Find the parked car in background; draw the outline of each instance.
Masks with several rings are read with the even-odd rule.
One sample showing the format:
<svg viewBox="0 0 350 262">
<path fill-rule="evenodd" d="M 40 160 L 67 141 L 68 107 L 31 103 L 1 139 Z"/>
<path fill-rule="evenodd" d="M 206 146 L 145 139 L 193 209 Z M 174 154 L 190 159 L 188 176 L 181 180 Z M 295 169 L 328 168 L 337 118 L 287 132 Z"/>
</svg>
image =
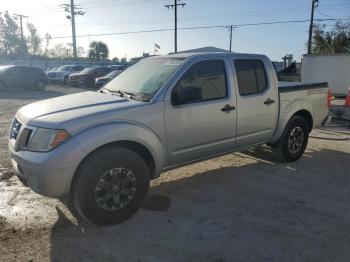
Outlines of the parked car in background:
<svg viewBox="0 0 350 262">
<path fill-rule="evenodd" d="M 57 66 L 57 67 L 50 68 L 44 72 L 46 73 L 46 74 L 51 71 L 55 71 L 61 66 Z"/>
<path fill-rule="evenodd" d="M 0 91 L 2 90 L 14 88 L 32 88 L 38 90 L 43 90 L 48 82 L 47 77 L 45 73 L 39 68 L 34 67 L 24 66 L 8 65 L 10 66 L 0 66 Z"/>
<path fill-rule="evenodd" d="M 90 67 L 86 68 L 79 73 L 71 74 L 69 78 L 69 82 L 74 86 L 84 85 L 90 87 L 94 87 L 95 85 L 95 79 L 106 75 L 112 71 L 113 71 L 113 69 L 107 66 L 93 66 L 95 67 Z"/>
<path fill-rule="evenodd" d="M 128 67 L 125 65 L 112 65 L 108 67 L 112 68 L 113 70 L 117 70 L 122 71 L 126 69 Z"/>
<path fill-rule="evenodd" d="M 84 66 L 78 65 L 64 65 L 59 67 L 55 70 L 51 70 L 48 72 L 47 73 L 48 79 L 49 81 L 62 82 L 66 84 L 68 84 L 69 80 L 69 76 L 70 74 L 79 72 L 83 70 L 84 68 Z"/>
<path fill-rule="evenodd" d="M 96 78 L 95 81 L 95 87 L 99 88 L 102 87 L 108 82 L 115 77 L 120 74 L 123 70 L 116 70 L 114 71 L 113 71 L 106 75 L 102 77 Z"/>
</svg>

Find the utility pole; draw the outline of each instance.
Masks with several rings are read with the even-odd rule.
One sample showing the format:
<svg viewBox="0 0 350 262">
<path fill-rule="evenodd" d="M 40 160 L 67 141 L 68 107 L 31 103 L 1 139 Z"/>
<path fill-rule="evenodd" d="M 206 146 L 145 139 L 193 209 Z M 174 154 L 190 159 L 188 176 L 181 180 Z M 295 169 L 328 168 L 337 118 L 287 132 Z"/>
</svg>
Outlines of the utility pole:
<svg viewBox="0 0 350 262">
<path fill-rule="evenodd" d="M 66 18 L 71 20 L 72 34 L 72 35 L 73 55 L 76 60 L 77 57 L 77 50 L 76 39 L 75 20 L 75 16 L 78 15 L 83 15 L 86 13 L 82 11 L 81 11 L 79 7 L 75 5 L 74 4 L 74 0 L 70 0 L 70 4 L 63 4 L 64 7 L 66 12 L 70 13 L 70 15 L 67 15 Z M 74 11 L 77 10 L 79 11 Z"/>
<path fill-rule="evenodd" d="M 230 33 L 230 40 L 229 51 L 232 52 L 232 37 L 233 31 L 236 27 L 232 25 L 231 25 L 227 27 L 229 29 Z"/>
<path fill-rule="evenodd" d="M 25 43 L 24 37 L 23 24 L 23 18 L 27 18 L 29 17 L 22 14 L 14 14 L 14 17 L 15 15 L 17 19 L 19 16 L 20 22 L 21 38 L 22 44 L 24 49 Z"/>
<path fill-rule="evenodd" d="M 313 30 L 314 14 L 314 10 L 316 6 L 317 8 L 319 1 L 320 0 L 311 0 L 312 2 L 311 15 L 309 31 L 308 48 L 308 54 L 311 54 L 312 52 L 312 42 Z"/>
<path fill-rule="evenodd" d="M 177 53 L 177 7 L 180 6 L 184 7 L 187 4 L 185 3 L 179 3 L 177 2 L 181 0 L 174 0 L 174 4 L 165 5 L 165 7 L 169 9 L 171 7 L 173 9 L 174 9 L 175 26 L 174 31 L 174 52 Z"/>
</svg>

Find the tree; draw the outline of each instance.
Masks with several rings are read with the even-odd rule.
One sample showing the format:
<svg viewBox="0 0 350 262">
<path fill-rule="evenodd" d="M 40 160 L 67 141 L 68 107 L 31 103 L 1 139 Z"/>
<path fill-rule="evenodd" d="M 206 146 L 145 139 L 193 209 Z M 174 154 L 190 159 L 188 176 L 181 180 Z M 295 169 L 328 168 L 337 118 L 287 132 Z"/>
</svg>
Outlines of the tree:
<svg viewBox="0 0 350 262">
<path fill-rule="evenodd" d="M 32 55 L 39 55 L 41 52 L 41 43 L 42 41 L 35 26 L 31 23 L 27 23 L 27 27 L 29 32 L 29 36 L 27 38 L 28 52 Z"/>
<path fill-rule="evenodd" d="M 119 58 L 115 57 L 111 60 L 114 62 L 119 62 Z"/>
<path fill-rule="evenodd" d="M 48 53 L 50 57 L 57 58 L 66 58 L 67 56 L 67 52 L 69 55 L 69 50 L 65 44 L 57 44 L 52 48 L 50 49 Z"/>
<path fill-rule="evenodd" d="M 350 53 L 350 23 L 345 23 L 338 21 L 331 30 L 327 30 L 326 25 L 314 25 L 313 41 L 312 52 L 315 54 L 323 54 L 346 53 Z"/>
<path fill-rule="evenodd" d="M 89 48 L 88 54 L 89 58 L 98 59 L 96 60 L 104 59 L 108 58 L 109 52 L 108 48 L 106 44 L 100 41 L 94 41 L 90 43 Z"/>
<path fill-rule="evenodd" d="M 48 48 L 47 54 L 49 57 L 58 58 L 67 58 L 72 57 L 73 51 L 72 44 L 70 43 L 59 43 L 61 44 L 56 44 L 53 48 L 49 49 Z M 78 57 L 80 57 L 84 56 L 85 52 L 84 48 L 82 47 L 77 47 L 77 53 Z"/>
<path fill-rule="evenodd" d="M 84 57 L 85 55 L 85 49 L 83 47 L 79 46 L 77 48 L 77 56 L 80 57 Z"/>
<path fill-rule="evenodd" d="M 49 49 L 48 49 L 51 39 L 51 35 L 48 33 L 46 33 L 45 36 L 45 47 L 43 53 L 44 56 L 48 56 Z"/>
<path fill-rule="evenodd" d="M 22 42 L 20 33 L 19 28 L 17 24 L 14 19 L 10 16 L 8 12 L 7 11 L 4 13 L 0 13 L 0 56 L 5 56 L 24 55 L 26 50 L 24 43 Z"/>
<path fill-rule="evenodd" d="M 125 57 L 120 60 L 120 61 L 124 63 L 127 61 L 127 57 L 126 59 Z"/>
</svg>

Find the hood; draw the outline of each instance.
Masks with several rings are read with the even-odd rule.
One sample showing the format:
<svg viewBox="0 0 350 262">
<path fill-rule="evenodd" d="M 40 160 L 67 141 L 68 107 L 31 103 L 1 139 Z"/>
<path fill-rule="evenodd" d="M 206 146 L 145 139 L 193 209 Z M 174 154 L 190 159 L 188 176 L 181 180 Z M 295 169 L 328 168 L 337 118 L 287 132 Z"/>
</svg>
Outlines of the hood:
<svg viewBox="0 0 350 262">
<path fill-rule="evenodd" d="M 62 96 L 55 98 L 44 100 L 27 105 L 23 107 L 17 112 L 16 117 L 19 121 L 32 126 L 51 128 L 66 128 L 65 123 L 71 123 L 77 120 L 86 124 L 88 122 L 87 118 L 97 116 L 97 121 L 103 121 L 101 114 L 107 113 L 112 111 L 115 116 L 115 111 L 136 106 L 143 103 L 113 95 L 90 91 L 68 95 Z"/>
<path fill-rule="evenodd" d="M 70 72 L 67 71 L 47 71 L 47 73 L 51 73 L 60 74 L 65 74 Z"/>
</svg>

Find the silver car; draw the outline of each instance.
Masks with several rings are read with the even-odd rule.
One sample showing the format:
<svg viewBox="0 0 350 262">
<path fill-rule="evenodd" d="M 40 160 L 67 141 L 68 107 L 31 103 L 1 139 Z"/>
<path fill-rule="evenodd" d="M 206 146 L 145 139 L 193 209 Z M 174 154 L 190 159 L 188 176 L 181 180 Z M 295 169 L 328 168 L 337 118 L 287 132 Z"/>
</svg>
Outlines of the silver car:
<svg viewBox="0 0 350 262">
<path fill-rule="evenodd" d="M 98 224 L 114 224 L 125 220 L 137 211 L 150 186 L 150 180 L 156 179 L 163 171 L 231 152 L 243 150 L 263 144 L 269 144 L 278 159 L 285 162 L 297 160 L 302 156 L 307 145 L 309 132 L 324 123 L 328 114 L 328 83 L 307 83 L 279 84 L 272 64 L 266 56 L 230 53 L 193 53 L 154 57 L 145 59 L 127 69 L 96 92 L 91 91 L 63 96 L 29 104 L 18 111 L 13 121 L 9 142 L 9 148 L 12 164 L 19 178 L 37 193 L 51 197 L 71 197 L 78 212 L 89 221 Z"/>
</svg>

